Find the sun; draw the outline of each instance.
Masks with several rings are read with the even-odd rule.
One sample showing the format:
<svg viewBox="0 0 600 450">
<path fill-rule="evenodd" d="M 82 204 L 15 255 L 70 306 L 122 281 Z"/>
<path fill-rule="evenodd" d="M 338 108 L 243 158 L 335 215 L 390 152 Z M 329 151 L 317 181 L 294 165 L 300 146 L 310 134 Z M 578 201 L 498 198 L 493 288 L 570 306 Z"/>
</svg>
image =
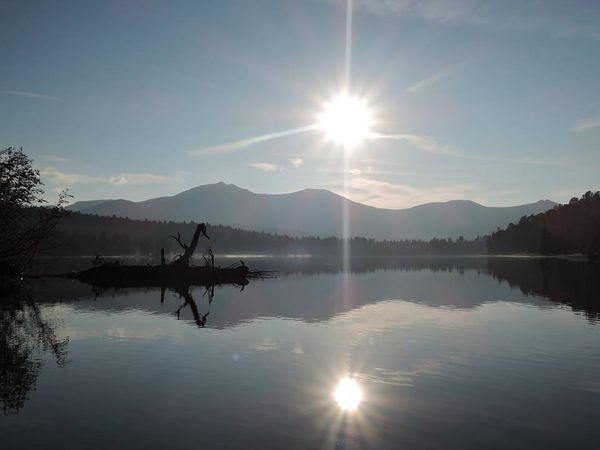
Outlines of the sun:
<svg viewBox="0 0 600 450">
<path fill-rule="evenodd" d="M 362 391 L 358 383 L 352 378 L 344 377 L 338 384 L 335 390 L 334 397 L 340 408 L 347 411 L 351 411 L 356 410 L 362 399 Z"/>
<path fill-rule="evenodd" d="M 371 133 L 370 129 L 372 124 L 372 113 L 365 100 L 352 96 L 347 91 L 342 91 L 325 104 L 323 109 L 319 117 L 318 128 L 324 132 L 327 139 L 342 145 L 346 148 L 352 148 L 368 137 Z"/>
</svg>

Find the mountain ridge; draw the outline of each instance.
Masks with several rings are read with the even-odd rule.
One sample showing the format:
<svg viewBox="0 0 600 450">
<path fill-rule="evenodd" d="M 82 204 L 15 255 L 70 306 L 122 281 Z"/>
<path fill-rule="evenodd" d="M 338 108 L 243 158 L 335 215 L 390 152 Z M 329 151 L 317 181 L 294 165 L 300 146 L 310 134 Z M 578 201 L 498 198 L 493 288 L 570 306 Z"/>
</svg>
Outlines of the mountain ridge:
<svg viewBox="0 0 600 450">
<path fill-rule="evenodd" d="M 289 193 L 271 194 L 256 193 L 233 184 L 221 182 L 196 186 L 171 196 L 158 197 L 137 202 L 123 199 L 111 200 L 94 200 L 74 203 L 67 209 L 84 213 L 154 220 L 192 221 L 204 221 L 255 230 L 262 230 L 296 235 L 341 236 L 343 229 L 344 204 L 347 204 L 351 235 L 379 239 L 430 239 L 434 237 L 460 237 L 470 238 L 492 232 L 498 227 L 503 227 L 525 215 L 541 213 L 557 205 L 547 199 L 528 204 L 505 207 L 490 207 L 468 200 L 453 200 L 445 202 L 432 202 L 401 209 L 380 208 L 356 202 L 324 189 L 309 188 Z"/>
</svg>

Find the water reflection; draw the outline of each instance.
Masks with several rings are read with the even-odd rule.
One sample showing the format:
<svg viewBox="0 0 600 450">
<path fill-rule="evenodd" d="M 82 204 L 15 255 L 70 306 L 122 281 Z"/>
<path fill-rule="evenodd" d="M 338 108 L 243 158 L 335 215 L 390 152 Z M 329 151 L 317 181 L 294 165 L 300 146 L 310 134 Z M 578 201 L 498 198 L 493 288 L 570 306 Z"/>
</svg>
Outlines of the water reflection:
<svg viewBox="0 0 600 450">
<path fill-rule="evenodd" d="M 592 322 L 600 321 L 600 262 L 591 263 L 564 259 L 544 258 L 539 259 L 531 258 L 510 259 L 506 258 L 490 258 L 487 263 L 487 269 L 490 274 L 499 280 L 508 282 L 510 286 L 519 288 L 524 294 L 532 296 L 541 296 L 550 300 L 568 305 L 576 312 L 582 313 Z"/>
<path fill-rule="evenodd" d="M 337 315 L 368 304 L 388 299 L 402 299 L 434 307 L 475 308 L 490 302 L 505 300 L 547 307 L 549 301 L 564 304 L 594 323 L 600 319 L 600 264 L 548 258 L 419 258 L 394 260 L 386 258 L 351 260 L 351 269 L 356 271 L 349 279 L 349 290 L 345 292 L 342 278 L 339 274 L 342 266 L 340 261 L 315 258 L 252 262 L 272 269 L 277 268 L 278 279 L 254 281 L 242 294 L 232 287 L 211 287 L 209 296 L 205 287 L 186 287 L 174 289 L 161 289 L 161 304 L 143 292 L 155 292 L 150 289 L 105 289 L 95 292 L 96 301 L 90 303 L 90 287 L 79 283 L 61 280 L 51 280 L 43 284 L 36 284 L 36 298 L 40 301 L 74 301 L 82 307 L 113 310 L 140 309 L 166 314 L 165 298 L 174 295 L 183 301 L 176 310 L 180 318 L 193 320 L 197 325 L 226 328 L 262 317 L 283 317 L 312 322 L 329 320 Z M 208 296 L 208 308 L 198 309 L 193 295 Z M 214 305 L 215 288 L 219 290 Z M 127 296 L 127 301 L 119 300 L 120 296 Z"/>
<path fill-rule="evenodd" d="M 334 394 L 335 400 L 341 409 L 347 411 L 353 411 L 357 409 L 362 400 L 363 396 L 362 390 L 357 381 L 349 377 L 345 377 L 340 380 L 335 389 Z"/>
<path fill-rule="evenodd" d="M 30 291 L 25 287 L 17 292 L 3 293 L 0 299 L 0 400 L 2 411 L 6 414 L 19 411 L 24 405 L 30 392 L 35 389 L 38 377 L 43 364 L 41 358 L 45 354 L 49 354 L 60 368 L 67 364 L 67 346 L 69 338 L 59 338 L 55 330 L 56 324 L 50 319 L 44 316 L 39 306 L 34 302 Z"/>
<path fill-rule="evenodd" d="M 53 323 L 54 337 L 70 335 L 68 370 L 56 370 L 52 363 L 36 374 L 38 388 L 17 415 L 0 417 L 0 433 L 7 448 L 63 448 L 67 437 L 71 448 L 195 448 L 200 438 L 208 448 L 481 448 L 593 448 L 600 401 L 599 327 L 594 326 L 593 302 L 598 298 L 597 266 L 567 261 L 466 258 L 444 260 L 359 263 L 360 271 L 349 277 L 348 295 L 343 297 L 343 278 L 335 269 L 335 262 L 312 261 L 306 273 L 279 267 L 279 278 L 253 282 L 242 292 L 233 286 L 114 289 L 99 290 L 77 282 L 54 280 L 34 285 L 35 306 L 46 323 L 54 311 L 64 323 Z M 59 360 L 50 349 L 48 357 Z M 14 377 L 8 381 L 25 385 Z"/>
<path fill-rule="evenodd" d="M 177 289 L 174 289 L 180 297 L 185 300 L 183 304 L 176 309 L 175 314 L 179 320 L 182 308 L 189 307 L 192 312 L 195 322 L 199 327 L 204 328 L 206 325 L 207 318 L 210 313 L 210 306 L 214 297 L 214 285 L 210 286 L 205 286 L 205 290 L 203 298 L 208 296 L 208 309 L 205 314 L 201 315 L 190 290 L 190 286 L 181 287 Z M 164 303 L 164 288 L 161 293 L 161 303 Z"/>
</svg>

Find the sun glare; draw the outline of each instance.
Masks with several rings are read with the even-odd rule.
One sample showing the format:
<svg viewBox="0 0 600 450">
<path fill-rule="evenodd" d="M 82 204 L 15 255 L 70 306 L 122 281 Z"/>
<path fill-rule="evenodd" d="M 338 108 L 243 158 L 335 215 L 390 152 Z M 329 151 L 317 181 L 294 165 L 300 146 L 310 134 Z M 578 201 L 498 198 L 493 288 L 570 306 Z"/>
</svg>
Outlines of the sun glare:
<svg viewBox="0 0 600 450">
<path fill-rule="evenodd" d="M 344 377 L 338 384 L 334 393 L 334 397 L 340 408 L 347 411 L 351 411 L 356 410 L 362 399 L 362 391 L 358 383 L 352 378 Z"/>
<path fill-rule="evenodd" d="M 342 92 L 325 104 L 322 112 L 319 118 L 319 127 L 325 134 L 326 138 L 338 144 L 342 144 L 346 147 L 353 147 L 369 136 L 372 123 L 372 113 L 365 101 L 350 95 L 346 91 Z"/>
</svg>

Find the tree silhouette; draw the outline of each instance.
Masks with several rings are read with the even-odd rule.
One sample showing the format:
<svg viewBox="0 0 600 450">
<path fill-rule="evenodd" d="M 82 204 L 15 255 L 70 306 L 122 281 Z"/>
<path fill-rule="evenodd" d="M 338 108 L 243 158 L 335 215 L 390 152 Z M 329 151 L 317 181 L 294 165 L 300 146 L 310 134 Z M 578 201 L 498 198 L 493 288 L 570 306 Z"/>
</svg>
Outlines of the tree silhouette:
<svg viewBox="0 0 600 450">
<path fill-rule="evenodd" d="M 59 195 L 58 204 L 52 207 L 42 207 L 46 202 L 42 197 L 44 193 L 39 171 L 32 166 L 33 161 L 20 149 L 10 147 L 0 150 L 0 271 L 6 276 L 19 276 L 26 270 L 34 257 L 43 239 L 49 235 L 65 212 L 62 207 L 68 196 L 65 191 Z"/>
</svg>

